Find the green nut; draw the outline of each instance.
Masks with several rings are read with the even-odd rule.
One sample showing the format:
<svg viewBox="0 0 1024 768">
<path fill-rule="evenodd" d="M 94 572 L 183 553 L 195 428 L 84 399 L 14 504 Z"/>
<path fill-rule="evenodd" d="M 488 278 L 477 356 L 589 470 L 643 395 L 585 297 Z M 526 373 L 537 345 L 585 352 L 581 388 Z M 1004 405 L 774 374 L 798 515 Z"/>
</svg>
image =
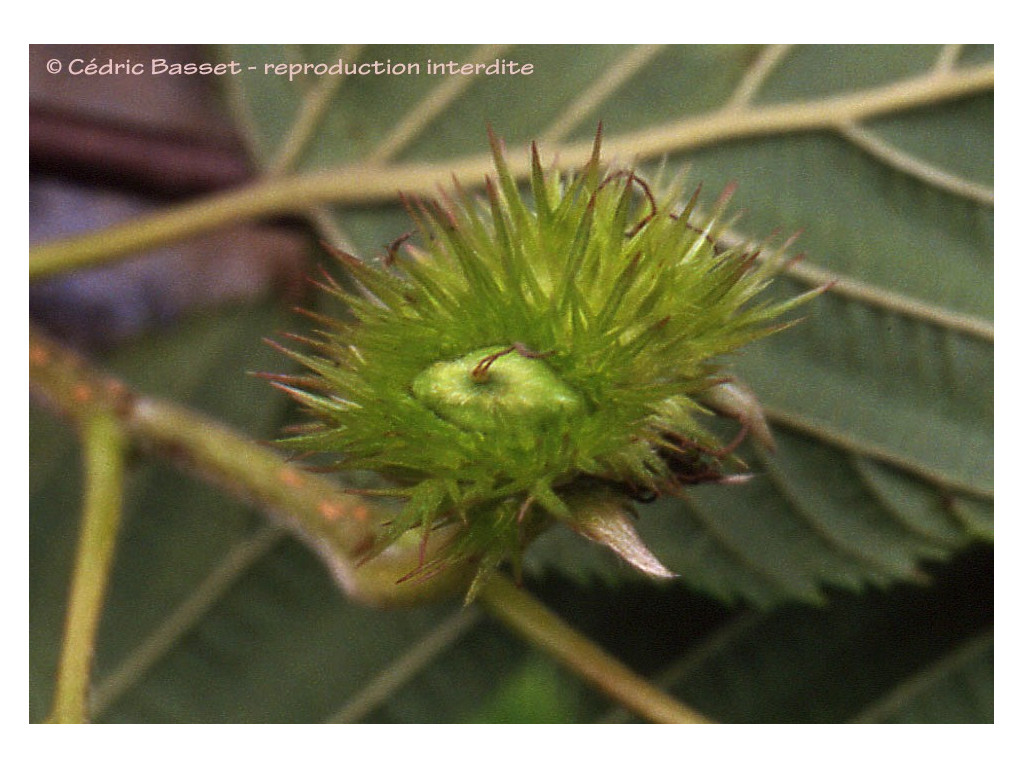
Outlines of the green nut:
<svg viewBox="0 0 1024 768">
<path fill-rule="evenodd" d="M 515 425 L 537 428 L 564 421 L 583 411 L 584 407 L 581 397 L 560 380 L 550 366 L 537 356 L 526 356 L 515 348 L 490 347 L 475 351 L 455 360 L 437 362 L 416 376 L 412 386 L 414 396 L 441 418 L 464 429 L 486 434 L 498 433 Z"/>
</svg>

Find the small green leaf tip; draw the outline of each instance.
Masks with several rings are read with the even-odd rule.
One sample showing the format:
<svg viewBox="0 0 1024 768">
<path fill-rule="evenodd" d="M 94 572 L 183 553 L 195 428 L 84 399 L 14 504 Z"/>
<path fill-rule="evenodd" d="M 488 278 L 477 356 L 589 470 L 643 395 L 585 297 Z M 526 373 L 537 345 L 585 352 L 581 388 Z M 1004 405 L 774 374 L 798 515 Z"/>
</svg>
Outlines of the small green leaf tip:
<svg viewBox="0 0 1024 768">
<path fill-rule="evenodd" d="M 506 162 L 500 140 L 489 131 L 496 171 L 480 199 L 459 188 L 437 200 L 405 199 L 417 231 L 394 242 L 378 265 L 339 252 L 360 290 L 348 292 L 332 280 L 322 287 L 349 307 L 351 320 L 326 319 L 305 352 L 288 353 L 309 371 L 285 388 L 313 417 L 313 422 L 282 442 L 300 452 L 328 453 L 342 470 L 372 470 L 384 477 L 405 500 L 398 514 L 383 527 L 371 557 L 407 533 L 449 527 L 446 546 L 406 577 L 424 578 L 453 563 L 469 561 L 479 568 L 471 593 L 504 561 L 518 569 L 523 546 L 548 525 L 558 521 L 605 545 L 648 574 L 670 575 L 638 539 L 628 519 L 631 499 L 675 493 L 689 483 L 743 479 L 726 471 L 733 445 L 723 447 L 697 420 L 710 409 L 739 420 L 758 440 L 771 441 L 754 395 L 726 384 L 720 356 L 783 327 L 777 318 L 811 295 L 776 305 L 757 299 L 781 263 L 717 246 L 723 204 L 712 210 L 711 223 L 697 218 L 695 196 L 658 198 L 651 186 L 632 171 L 604 169 L 599 158 L 599 133 L 590 162 L 576 175 L 543 168 L 534 145 L 527 194 L 521 191 Z"/>
</svg>

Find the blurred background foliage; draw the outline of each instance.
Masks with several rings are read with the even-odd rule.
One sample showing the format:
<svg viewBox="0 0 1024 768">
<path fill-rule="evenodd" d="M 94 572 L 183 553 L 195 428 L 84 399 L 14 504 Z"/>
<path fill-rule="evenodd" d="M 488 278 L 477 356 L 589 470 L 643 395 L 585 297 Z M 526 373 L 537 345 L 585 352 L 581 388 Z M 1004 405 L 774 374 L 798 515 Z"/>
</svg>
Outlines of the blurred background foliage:
<svg viewBox="0 0 1024 768">
<path fill-rule="evenodd" d="M 707 488 L 643 507 L 638 526 L 656 554 L 683 578 L 667 585 L 650 583 L 587 543 L 555 530 L 530 551 L 527 587 L 561 615 L 628 664 L 712 718 L 729 722 L 991 722 L 993 715 L 993 94 L 991 88 L 831 130 L 776 131 L 743 137 L 715 136 L 664 157 L 637 150 L 645 174 L 682 172 L 709 200 L 735 180 L 736 238 L 802 231 L 797 247 L 807 258 L 774 289 L 783 295 L 838 277 L 836 288 L 813 304 L 801 326 L 751 347 L 731 363 L 767 407 L 780 450 L 771 455 L 743 449 L 757 479 L 741 487 Z M 534 138 L 549 161 L 564 147 L 591 141 L 599 120 L 609 140 L 675 128 L 728 107 L 751 112 L 881 89 L 927 73 L 987 66 L 994 53 L 985 46 L 431 46 L 31 46 L 31 235 L 33 243 L 101 226 L 260 177 L 369 161 L 384 169 L 454 164 L 484 154 L 489 123 L 520 156 Z M 141 456 L 132 464 L 125 516 L 96 657 L 95 719 L 102 722 L 589 722 L 627 719 L 614 705 L 475 608 L 463 611 L 458 600 L 399 611 L 372 610 L 345 600 L 315 556 L 244 505 Z M 283 397 L 247 372 L 286 369 L 289 364 L 260 340 L 306 326 L 289 308 L 320 302 L 304 278 L 322 259 L 319 238 L 370 258 L 410 228 L 396 197 L 372 203 L 326 205 L 303 216 L 238 224 L 120 262 L 36 282 L 30 292 L 32 318 L 145 392 L 186 403 L 259 439 L 272 439 L 294 414 Z M 31 406 L 30 719 L 42 720 L 50 705 L 80 503 L 79 453 L 73 433 L 45 410 Z M 353 62 L 514 61 L 533 64 L 531 76 L 265 76 L 264 63 L 339 61 Z M 229 78 L 48 75 L 45 61 L 97 60 L 239 61 L 259 68 Z M 627 151 L 606 159 L 632 163 Z"/>
</svg>

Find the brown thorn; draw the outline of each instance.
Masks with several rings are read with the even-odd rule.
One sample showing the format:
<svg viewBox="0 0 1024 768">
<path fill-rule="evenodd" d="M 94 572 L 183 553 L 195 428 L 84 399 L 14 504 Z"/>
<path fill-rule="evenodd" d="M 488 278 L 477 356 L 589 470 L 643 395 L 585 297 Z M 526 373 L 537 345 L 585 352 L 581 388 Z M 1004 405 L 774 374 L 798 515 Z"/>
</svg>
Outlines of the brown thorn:
<svg viewBox="0 0 1024 768">
<path fill-rule="evenodd" d="M 261 340 L 269 346 L 279 352 L 286 354 L 291 354 L 293 350 L 290 350 L 275 340 L 269 337 L 265 337 Z"/>
<path fill-rule="evenodd" d="M 354 255 L 340 248 L 333 245 L 325 240 L 321 239 L 319 241 L 322 248 L 329 254 L 347 264 L 354 265 L 365 266 L 361 259 Z"/>
<path fill-rule="evenodd" d="M 685 224 L 686 228 L 690 230 L 698 233 L 704 237 L 712 247 L 715 255 L 720 255 L 723 253 L 723 249 L 719 246 L 709 232 L 687 221 Z M 678 215 L 673 217 L 678 220 Z"/>
<path fill-rule="evenodd" d="M 414 197 L 406 194 L 406 193 L 399 191 L 398 194 L 398 199 L 403 208 L 405 208 L 407 212 L 411 214 L 414 200 Z"/>
<path fill-rule="evenodd" d="M 800 228 L 793 232 L 790 236 L 782 245 L 779 250 L 785 250 L 793 244 L 804 232 L 806 228 Z"/>
<path fill-rule="evenodd" d="M 424 530 L 419 543 L 418 554 L 418 563 L 420 568 L 422 569 L 426 561 L 426 557 L 427 549 L 431 527 L 430 525 L 423 525 Z"/>
<path fill-rule="evenodd" d="M 486 381 L 489 369 L 496 360 L 516 350 L 516 346 L 513 345 L 485 357 L 476 364 L 471 373 L 473 380 L 481 383 Z"/>
<path fill-rule="evenodd" d="M 309 434 L 316 431 L 324 431 L 322 425 L 318 423 L 309 423 L 307 424 L 293 424 L 285 425 L 280 428 L 280 432 L 285 435 L 297 435 L 299 436 Z M 266 441 L 265 444 L 268 448 L 273 446 L 273 441 Z"/>
<path fill-rule="evenodd" d="M 695 207 L 697 201 L 702 191 L 703 185 L 702 181 L 697 184 L 696 188 L 688 202 L 687 208 L 691 208 Z"/>
<path fill-rule="evenodd" d="M 591 197 L 591 202 L 602 189 L 614 180 L 625 177 L 629 185 L 635 184 L 640 187 L 650 206 L 650 212 L 642 219 L 625 233 L 626 237 L 632 238 L 657 215 L 658 211 L 656 200 L 648 183 L 633 171 L 620 170 L 610 174 L 600 183 Z"/>
<path fill-rule="evenodd" d="M 548 357 L 554 354 L 556 350 L 551 350 L 542 353 L 534 351 L 521 342 L 514 342 L 512 345 L 497 352 L 487 356 L 480 360 L 471 372 L 471 377 L 478 382 L 483 382 L 487 380 L 487 375 L 490 367 L 496 360 L 513 352 L 517 353 L 522 357 L 529 359 L 539 359 Z"/>
<path fill-rule="evenodd" d="M 484 182 L 486 194 L 489 202 L 496 204 L 500 202 L 500 196 L 496 184 L 490 175 L 485 175 Z"/>
<path fill-rule="evenodd" d="M 317 287 L 323 289 L 329 287 L 337 291 L 342 291 L 341 287 L 333 276 L 322 264 L 318 265 L 318 270 L 323 278 L 326 282 L 327 286 L 312 280 L 311 278 L 307 278 Z"/>
<path fill-rule="evenodd" d="M 525 519 L 527 513 L 535 501 L 533 496 L 529 494 L 521 505 L 518 511 L 516 520 L 518 525 L 521 526 Z"/>
<path fill-rule="evenodd" d="M 788 270 L 806 259 L 806 252 L 802 252 L 795 255 L 785 261 L 782 268 L 782 271 Z"/>
<path fill-rule="evenodd" d="M 599 166 L 600 162 L 600 154 L 603 137 L 603 121 L 599 121 L 597 127 L 591 157 L 587 167 L 594 166 Z"/>
<path fill-rule="evenodd" d="M 341 329 L 345 327 L 343 323 L 334 318 L 328 316 L 305 307 L 298 306 L 291 308 L 294 313 L 304 317 L 322 325 L 331 326 L 337 329 Z"/>
<path fill-rule="evenodd" d="M 741 428 L 735 438 L 726 446 L 717 450 L 703 449 L 707 454 L 719 459 L 723 458 L 734 452 L 746 437 L 749 431 L 749 424 L 744 421 L 741 424 Z"/>
<path fill-rule="evenodd" d="M 488 137 L 488 141 L 493 154 L 496 156 L 503 156 L 505 151 L 504 141 L 495 132 L 489 121 L 486 125 L 486 132 Z"/>
<path fill-rule="evenodd" d="M 305 386 L 312 386 L 318 383 L 314 377 L 292 374 L 285 374 L 257 371 L 251 371 L 248 375 L 273 382 L 278 382 L 287 385 L 300 387 Z"/>
<path fill-rule="evenodd" d="M 400 236 L 385 246 L 386 252 L 384 260 L 385 266 L 390 267 L 395 263 L 398 249 L 413 236 L 413 232 L 410 231 Z"/>
<path fill-rule="evenodd" d="M 626 233 L 626 237 L 633 237 L 657 215 L 658 210 L 655 198 L 647 182 L 631 172 L 629 178 L 630 183 L 634 182 L 640 186 L 650 205 L 651 209 L 648 215 Z"/>
<path fill-rule="evenodd" d="M 715 207 L 719 208 L 725 205 L 734 195 L 739 185 L 737 181 L 733 180 L 733 181 L 728 182 L 716 200 Z"/>
<path fill-rule="evenodd" d="M 554 354 L 556 350 L 551 350 L 541 353 L 536 352 L 530 349 L 520 342 L 515 342 L 512 346 L 517 353 L 524 358 L 533 359 L 539 359 L 548 357 Z"/>
<path fill-rule="evenodd" d="M 415 568 L 397 580 L 395 584 L 400 584 L 411 581 L 414 583 L 422 583 L 432 578 L 443 571 L 448 567 L 447 563 L 441 560 L 436 559 L 416 568 Z"/>
</svg>

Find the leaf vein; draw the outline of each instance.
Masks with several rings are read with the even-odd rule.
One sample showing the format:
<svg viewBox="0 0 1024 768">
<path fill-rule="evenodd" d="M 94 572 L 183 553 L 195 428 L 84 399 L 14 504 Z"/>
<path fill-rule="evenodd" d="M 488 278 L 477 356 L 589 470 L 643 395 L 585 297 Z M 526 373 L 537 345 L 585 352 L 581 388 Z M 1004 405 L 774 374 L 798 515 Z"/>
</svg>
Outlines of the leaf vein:
<svg viewBox="0 0 1024 768">
<path fill-rule="evenodd" d="M 298 213 L 324 202 L 351 203 L 391 200 L 399 188 L 411 194 L 432 192 L 437 184 L 447 182 L 453 175 L 477 183 L 490 168 L 490 156 L 486 153 L 438 163 L 413 163 L 379 168 L 362 163 L 310 174 L 264 181 L 87 234 L 64 238 L 33 247 L 30 252 L 30 280 L 64 270 L 107 261 L 246 218 L 272 214 Z M 749 136 L 829 129 L 882 114 L 890 114 L 991 89 L 994 82 L 994 66 L 990 64 L 956 70 L 952 73 L 910 78 L 880 88 L 866 89 L 817 100 L 735 111 L 721 111 L 607 138 L 604 145 L 606 155 L 644 159 Z M 593 146 L 587 141 L 554 148 L 565 166 L 578 166 L 588 160 Z M 531 171 L 528 157 L 509 157 L 509 171 L 517 178 L 526 178 Z"/>
<path fill-rule="evenodd" d="M 355 723 L 362 720 L 443 653 L 449 649 L 481 619 L 481 612 L 474 605 L 459 610 L 432 630 L 422 636 L 403 653 L 381 670 L 325 722 L 331 723 Z"/>
<path fill-rule="evenodd" d="M 837 130 L 840 135 L 852 144 L 880 162 L 936 188 L 990 207 L 994 205 L 994 190 L 989 186 L 972 181 L 948 172 L 913 155 L 887 142 L 874 133 L 853 123 L 841 126 Z"/>
<path fill-rule="evenodd" d="M 786 410 L 766 405 L 764 410 L 768 420 L 798 432 L 810 435 L 826 443 L 843 449 L 849 452 L 893 466 L 944 490 L 990 501 L 994 496 L 993 491 L 952 477 L 923 463 L 899 454 L 885 447 L 856 438 L 831 426 Z"/>
<path fill-rule="evenodd" d="M 641 45 L 633 48 L 617 60 L 585 90 L 567 106 L 549 127 L 543 132 L 538 140 L 538 144 L 554 144 L 563 140 L 565 136 L 605 100 L 636 74 L 666 46 L 662 45 Z"/>
<path fill-rule="evenodd" d="M 174 646 L 183 636 L 189 632 L 241 577 L 286 536 L 284 530 L 269 523 L 251 536 L 235 545 L 209 573 L 187 598 L 178 605 L 155 630 L 151 633 L 109 674 L 96 687 L 93 697 L 93 707 L 97 718 L 142 679 Z"/>
<path fill-rule="evenodd" d="M 866 723 L 879 722 L 896 713 L 911 700 L 924 694 L 945 677 L 957 673 L 991 648 L 994 640 L 994 632 L 990 630 L 970 640 L 896 686 L 882 698 L 869 706 L 850 721 L 854 723 Z"/>
<path fill-rule="evenodd" d="M 417 105 L 406 111 L 405 116 L 379 143 L 373 151 L 366 157 L 365 162 L 371 166 L 384 164 L 406 148 L 425 127 L 441 113 L 479 77 L 475 74 L 465 76 L 445 79 L 428 93 Z M 504 45 L 484 45 L 474 49 L 467 63 L 474 64 L 483 63 L 502 54 L 510 46 Z"/>
</svg>

